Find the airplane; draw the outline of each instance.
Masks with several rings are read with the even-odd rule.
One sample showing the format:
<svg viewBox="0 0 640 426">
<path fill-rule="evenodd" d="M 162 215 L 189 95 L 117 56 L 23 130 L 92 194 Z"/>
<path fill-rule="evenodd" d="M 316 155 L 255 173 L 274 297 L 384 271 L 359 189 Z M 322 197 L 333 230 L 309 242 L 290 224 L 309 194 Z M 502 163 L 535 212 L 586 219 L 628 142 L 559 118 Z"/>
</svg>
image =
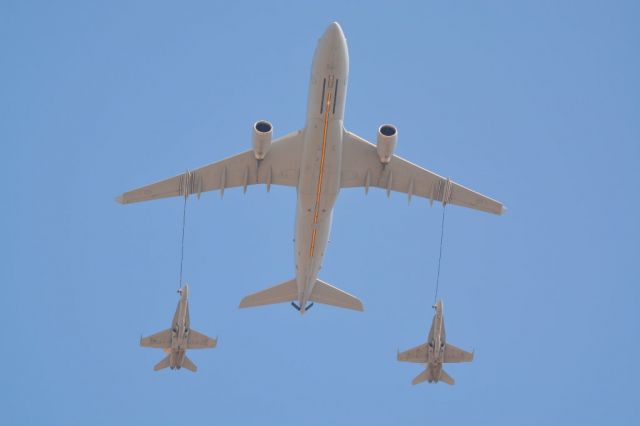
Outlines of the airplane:
<svg viewBox="0 0 640 426">
<path fill-rule="evenodd" d="M 435 311 L 430 331 L 426 343 L 397 354 L 398 361 L 418 363 L 425 363 L 425 370 L 413 379 L 412 384 L 415 385 L 427 381 L 430 383 L 442 381 L 450 385 L 455 383 L 454 379 L 447 374 L 442 368 L 443 363 L 471 362 L 475 355 L 458 348 L 453 345 L 446 343 L 445 329 L 443 315 L 443 304 L 440 299 L 433 307 Z"/>
<path fill-rule="evenodd" d="M 265 120 L 255 121 L 252 131 L 252 149 L 191 171 L 127 192 L 115 199 L 123 204 L 194 194 L 199 198 L 202 192 L 220 190 L 221 198 L 227 188 L 242 187 L 245 193 L 249 185 L 264 184 L 268 192 L 272 184 L 297 188 L 297 199 L 295 233 L 295 277 L 265 290 L 246 296 L 240 303 L 241 308 L 288 302 L 302 314 L 316 302 L 359 311 L 363 311 L 363 304 L 358 298 L 319 279 L 318 275 L 327 246 L 335 201 L 342 188 L 362 187 L 367 194 L 371 186 L 385 190 L 388 197 L 392 191 L 407 194 L 409 202 L 414 195 L 445 204 L 458 205 L 500 215 L 506 210 L 501 203 L 418 166 L 394 154 L 398 133 L 396 127 L 390 124 L 383 124 L 377 130 L 377 146 L 344 128 L 343 122 L 349 66 L 347 43 L 340 25 L 334 21 L 328 27 L 318 42 L 313 59 L 305 127 L 272 141 L 273 125 Z"/>
<path fill-rule="evenodd" d="M 178 292 L 181 294 L 172 323 L 171 328 L 147 337 L 141 338 L 140 343 L 141 347 L 161 348 L 168 355 L 153 367 L 157 371 L 168 367 L 172 369 L 179 369 L 183 367 L 193 372 L 197 372 L 197 367 L 186 355 L 186 349 L 196 349 L 215 348 L 217 344 L 217 339 L 213 339 L 190 328 L 190 323 L 188 303 L 188 285 L 185 284 Z"/>
</svg>

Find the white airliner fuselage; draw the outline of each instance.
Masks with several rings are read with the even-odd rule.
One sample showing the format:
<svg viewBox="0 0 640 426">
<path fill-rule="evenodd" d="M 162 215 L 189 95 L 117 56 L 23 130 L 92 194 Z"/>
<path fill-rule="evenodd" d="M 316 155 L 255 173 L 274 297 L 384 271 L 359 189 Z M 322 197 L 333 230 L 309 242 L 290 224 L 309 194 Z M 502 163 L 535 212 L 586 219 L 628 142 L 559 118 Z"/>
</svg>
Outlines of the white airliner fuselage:
<svg viewBox="0 0 640 426">
<path fill-rule="evenodd" d="M 366 194 L 371 187 L 407 194 L 409 200 L 415 196 L 447 204 L 453 204 L 501 215 L 505 208 L 501 203 L 408 161 L 394 154 L 397 138 L 397 130 L 391 123 L 379 126 L 375 145 L 344 128 L 343 121 L 348 79 L 349 63 L 347 44 L 341 28 L 334 21 L 319 40 L 313 59 L 305 128 L 272 140 L 272 124 L 262 120 L 255 123 L 252 130 L 252 149 L 190 171 L 126 192 L 116 199 L 123 204 L 196 194 L 199 199 L 203 192 L 220 190 L 221 196 L 226 188 L 243 187 L 245 192 L 249 185 L 265 184 L 268 191 L 272 184 L 297 188 L 298 197 L 295 230 L 295 278 L 244 297 L 240 303 L 240 308 L 290 302 L 303 314 L 312 303 L 321 303 L 362 312 L 364 306 L 358 298 L 319 279 L 318 275 L 328 242 L 334 204 L 340 189 L 362 187 Z"/>
<path fill-rule="evenodd" d="M 334 204 L 340 189 L 340 177 L 344 128 L 343 123 L 349 64 L 346 40 L 338 23 L 332 23 L 319 41 L 314 55 L 309 92 L 306 125 L 304 131 L 304 143 L 297 202 L 295 234 L 295 252 L 296 274 L 300 312 L 303 314 L 317 278 L 329 237 Z"/>
</svg>

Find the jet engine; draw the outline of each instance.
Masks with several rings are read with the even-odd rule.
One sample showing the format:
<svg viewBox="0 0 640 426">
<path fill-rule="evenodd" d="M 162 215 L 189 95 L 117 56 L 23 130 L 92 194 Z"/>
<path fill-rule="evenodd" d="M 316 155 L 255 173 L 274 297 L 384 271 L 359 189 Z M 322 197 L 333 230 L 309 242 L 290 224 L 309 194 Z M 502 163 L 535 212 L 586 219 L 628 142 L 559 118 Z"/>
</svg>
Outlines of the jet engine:
<svg viewBox="0 0 640 426">
<path fill-rule="evenodd" d="M 396 144 L 397 138 L 397 130 L 395 126 L 389 124 L 385 124 L 379 127 L 377 137 L 377 151 L 380 161 L 384 164 L 388 164 L 393 156 Z"/>
<path fill-rule="evenodd" d="M 265 120 L 260 120 L 255 123 L 253 127 L 252 143 L 253 147 L 254 155 L 257 160 L 261 160 L 264 159 L 269 149 L 271 144 L 272 134 L 272 127 L 271 123 Z"/>
</svg>

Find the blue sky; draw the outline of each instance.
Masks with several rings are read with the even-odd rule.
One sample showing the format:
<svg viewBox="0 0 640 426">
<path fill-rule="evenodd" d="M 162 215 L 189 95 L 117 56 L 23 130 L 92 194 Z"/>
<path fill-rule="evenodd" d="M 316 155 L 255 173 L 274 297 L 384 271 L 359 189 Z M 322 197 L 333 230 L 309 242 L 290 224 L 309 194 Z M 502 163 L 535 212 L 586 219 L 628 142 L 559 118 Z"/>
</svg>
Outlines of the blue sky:
<svg viewBox="0 0 640 426">
<path fill-rule="evenodd" d="M 640 335 L 638 302 L 640 112 L 639 5 L 634 1 L 349 2 L 81 2 L 0 2 L 0 170 L 3 186 L 0 319 L 3 329 L 0 425 L 212 424 L 265 425 L 388 424 L 567 425 L 637 424 Z M 278 136 L 304 126 L 308 78 L 315 42 L 333 19 L 341 23 L 350 47 L 350 78 L 345 127 L 372 140 L 380 123 L 393 122 L 399 129 L 397 154 L 503 201 L 510 209 L 503 218 L 455 207 L 448 208 L 440 291 L 444 300 L 448 341 L 476 352 L 474 363 L 447 366 L 457 385 L 409 385 L 421 367 L 395 361 L 395 352 L 424 342 L 431 319 L 442 208 L 396 194 L 387 199 L 383 191 L 343 190 L 336 204 L 331 242 L 320 277 L 364 300 L 364 314 L 318 305 L 302 318 L 286 304 L 242 311 L 236 308 L 242 296 L 293 277 L 294 190 L 287 188 L 236 190 L 189 200 L 185 247 L 185 278 L 191 283 L 191 319 L 195 329 L 220 338 L 218 349 L 191 353 L 199 373 L 151 370 L 163 353 L 138 347 L 139 337 L 168 327 L 177 299 L 182 203 L 177 199 L 121 207 L 112 200 L 120 192 L 246 150 L 250 145 L 250 127 L 256 119 L 270 119 Z"/>
</svg>

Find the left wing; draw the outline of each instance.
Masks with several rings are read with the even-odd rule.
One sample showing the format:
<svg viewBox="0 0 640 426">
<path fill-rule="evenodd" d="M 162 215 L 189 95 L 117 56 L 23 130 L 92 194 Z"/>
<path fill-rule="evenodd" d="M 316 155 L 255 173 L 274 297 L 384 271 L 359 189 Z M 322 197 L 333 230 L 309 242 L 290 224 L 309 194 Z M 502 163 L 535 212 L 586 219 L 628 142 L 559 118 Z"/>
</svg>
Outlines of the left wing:
<svg viewBox="0 0 640 426">
<path fill-rule="evenodd" d="M 397 360 L 399 361 L 419 363 L 428 363 L 428 342 L 420 345 L 403 352 L 399 352 L 397 355 Z"/>
<path fill-rule="evenodd" d="M 501 203 L 418 166 L 394 154 L 389 164 L 385 165 L 380 162 L 375 146 L 364 139 L 350 132 L 346 132 L 344 137 L 341 182 L 341 187 L 364 187 L 368 190 L 369 186 L 378 187 L 387 190 L 387 195 L 392 191 L 406 193 L 410 198 L 414 195 L 445 203 L 453 204 L 500 215 L 506 210 Z"/>
<path fill-rule="evenodd" d="M 244 187 L 245 192 L 247 186 L 262 183 L 268 186 L 272 184 L 297 187 L 298 183 L 298 178 L 303 145 L 302 132 L 296 131 L 273 141 L 265 158 L 259 162 L 255 157 L 252 149 L 209 165 L 124 193 L 115 200 L 121 204 L 125 204 L 191 194 L 195 194 L 199 197 L 201 193 L 220 189 L 222 194 L 225 188 Z"/>
<path fill-rule="evenodd" d="M 141 347 L 162 348 L 167 348 L 171 347 L 172 337 L 172 332 L 170 328 L 147 337 L 141 338 L 140 343 Z"/>
<path fill-rule="evenodd" d="M 190 329 L 189 332 L 187 346 L 188 349 L 194 349 L 215 348 L 217 344 L 217 339 L 213 339 L 207 336 L 192 329 Z"/>
</svg>

